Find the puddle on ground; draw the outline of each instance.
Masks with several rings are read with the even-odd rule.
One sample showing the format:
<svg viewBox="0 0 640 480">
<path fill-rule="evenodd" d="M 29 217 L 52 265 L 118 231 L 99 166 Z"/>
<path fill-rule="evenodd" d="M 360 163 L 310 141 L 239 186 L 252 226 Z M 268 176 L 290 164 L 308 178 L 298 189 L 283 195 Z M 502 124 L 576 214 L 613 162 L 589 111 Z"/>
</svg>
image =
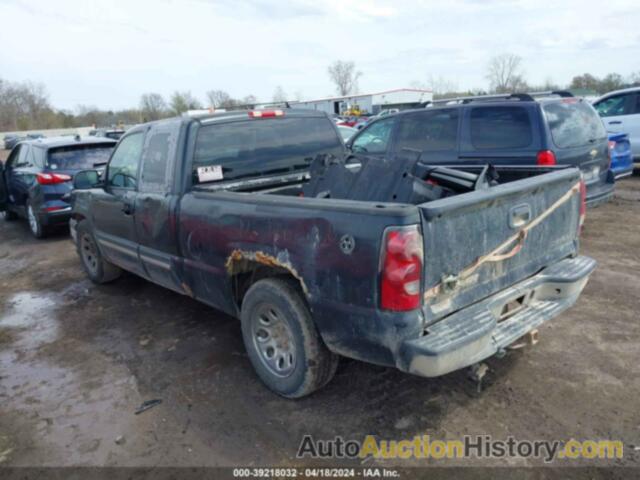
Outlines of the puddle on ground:
<svg viewBox="0 0 640 480">
<path fill-rule="evenodd" d="M 55 341 L 58 337 L 59 325 L 54 313 L 56 305 L 54 297 L 46 294 L 29 292 L 22 292 L 12 296 L 7 303 L 5 311 L 0 317 L 0 330 L 7 328 L 11 329 L 28 330 L 28 335 L 22 335 L 18 342 L 20 347 L 27 348 L 33 348 L 45 343 Z"/>
</svg>

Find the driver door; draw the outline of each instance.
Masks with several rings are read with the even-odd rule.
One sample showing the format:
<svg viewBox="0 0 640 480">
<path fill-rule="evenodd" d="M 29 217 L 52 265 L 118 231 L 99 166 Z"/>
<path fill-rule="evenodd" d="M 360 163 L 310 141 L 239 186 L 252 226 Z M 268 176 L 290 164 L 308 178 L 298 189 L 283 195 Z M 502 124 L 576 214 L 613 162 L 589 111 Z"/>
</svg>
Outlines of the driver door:
<svg viewBox="0 0 640 480">
<path fill-rule="evenodd" d="M 105 184 L 103 189 L 96 189 L 92 197 L 92 210 L 95 235 L 104 256 L 110 261 L 128 271 L 144 276 L 144 272 L 139 258 L 138 245 L 135 228 L 135 205 L 137 193 L 139 170 L 145 135 L 145 131 L 139 130 L 129 134 L 121 140 L 111 156 L 105 176 Z"/>
</svg>

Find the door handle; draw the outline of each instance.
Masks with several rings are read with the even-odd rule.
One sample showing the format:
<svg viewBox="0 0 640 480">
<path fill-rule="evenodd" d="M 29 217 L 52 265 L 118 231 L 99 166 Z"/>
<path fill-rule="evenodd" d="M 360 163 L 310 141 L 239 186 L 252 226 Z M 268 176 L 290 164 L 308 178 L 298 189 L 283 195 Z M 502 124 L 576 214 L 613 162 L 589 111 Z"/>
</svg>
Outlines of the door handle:
<svg viewBox="0 0 640 480">
<path fill-rule="evenodd" d="M 611 121 L 607 123 L 610 125 L 618 125 L 622 124 L 622 121 Z"/>
<path fill-rule="evenodd" d="M 125 202 L 124 202 L 121 211 L 126 215 L 132 215 L 134 212 L 134 207 L 132 204 Z"/>
</svg>

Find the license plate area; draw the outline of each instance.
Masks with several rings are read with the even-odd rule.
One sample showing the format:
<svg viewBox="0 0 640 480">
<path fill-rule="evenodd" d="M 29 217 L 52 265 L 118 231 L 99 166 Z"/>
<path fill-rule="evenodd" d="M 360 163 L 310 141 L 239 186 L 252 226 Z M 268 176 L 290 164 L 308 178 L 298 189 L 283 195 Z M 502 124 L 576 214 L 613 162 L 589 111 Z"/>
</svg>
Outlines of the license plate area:
<svg viewBox="0 0 640 480">
<path fill-rule="evenodd" d="M 587 170 L 588 171 L 583 172 L 583 177 L 585 182 L 587 183 L 591 183 L 597 180 L 599 176 L 600 172 L 600 167 L 598 166 L 594 166 Z"/>
<path fill-rule="evenodd" d="M 526 308 L 533 297 L 534 292 L 533 290 L 526 293 L 512 298 L 503 304 L 495 313 L 497 313 L 497 322 L 499 323 L 504 321 L 510 318 Z"/>
</svg>

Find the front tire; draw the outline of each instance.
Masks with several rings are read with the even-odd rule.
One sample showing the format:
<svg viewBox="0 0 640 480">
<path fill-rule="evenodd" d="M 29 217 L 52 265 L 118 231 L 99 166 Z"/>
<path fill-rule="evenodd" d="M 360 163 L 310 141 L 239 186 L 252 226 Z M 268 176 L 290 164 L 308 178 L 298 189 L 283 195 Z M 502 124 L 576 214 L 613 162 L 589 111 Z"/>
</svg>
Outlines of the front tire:
<svg viewBox="0 0 640 480">
<path fill-rule="evenodd" d="M 329 351 L 318 333 L 308 308 L 296 283 L 289 279 L 269 278 L 258 281 L 250 287 L 242 302 L 241 317 L 243 339 L 251 362 L 257 374 L 267 387 L 282 396 L 289 398 L 298 398 L 308 395 L 327 384 L 334 376 L 338 363 L 338 356 Z"/>
<path fill-rule="evenodd" d="M 76 228 L 76 247 L 81 260 L 81 263 L 87 275 L 94 283 L 99 284 L 107 283 L 116 279 L 121 275 L 123 270 L 104 259 L 97 245 L 97 243 L 86 221 L 81 221 Z"/>
</svg>

